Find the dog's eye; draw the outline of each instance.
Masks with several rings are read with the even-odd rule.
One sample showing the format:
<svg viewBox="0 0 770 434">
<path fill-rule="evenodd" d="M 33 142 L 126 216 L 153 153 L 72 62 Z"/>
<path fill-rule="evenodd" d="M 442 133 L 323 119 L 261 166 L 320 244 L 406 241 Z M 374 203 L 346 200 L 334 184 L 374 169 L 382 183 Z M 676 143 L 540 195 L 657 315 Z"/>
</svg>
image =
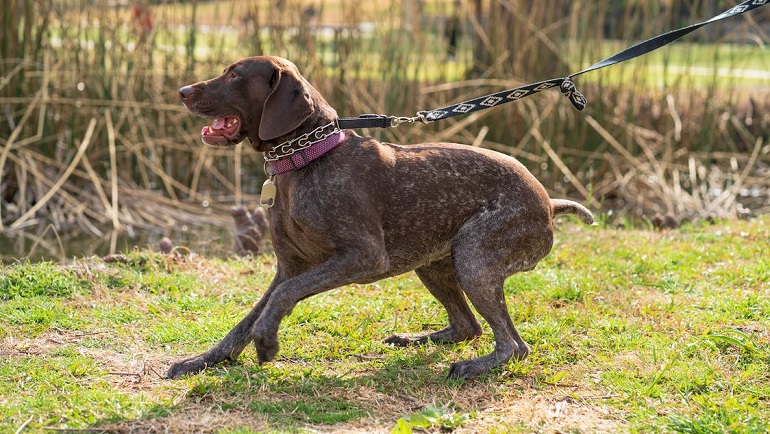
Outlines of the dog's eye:
<svg viewBox="0 0 770 434">
<path fill-rule="evenodd" d="M 230 79 L 234 79 L 238 78 L 238 74 L 233 70 L 232 70 L 227 74 L 227 78 Z"/>
</svg>

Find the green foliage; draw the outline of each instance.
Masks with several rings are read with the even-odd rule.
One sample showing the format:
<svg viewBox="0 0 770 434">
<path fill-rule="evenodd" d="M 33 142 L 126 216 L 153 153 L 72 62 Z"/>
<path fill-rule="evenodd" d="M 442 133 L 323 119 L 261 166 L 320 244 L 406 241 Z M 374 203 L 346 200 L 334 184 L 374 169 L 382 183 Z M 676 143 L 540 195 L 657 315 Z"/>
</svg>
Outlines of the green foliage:
<svg viewBox="0 0 770 434">
<path fill-rule="evenodd" d="M 444 409 L 430 406 L 421 412 L 415 413 L 407 417 L 399 418 L 396 424 L 391 431 L 392 434 L 410 434 L 415 430 L 430 430 L 439 429 L 443 431 L 451 431 L 464 425 L 469 421 L 469 416 L 450 412 Z"/>
<path fill-rule="evenodd" d="M 673 432 L 692 434 L 727 433 L 761 434 L 770 432 L 767 419 L 758 409 L 756 401 L 741 402 L 734 398 L 730 398 L 725 401 L 714 401 L 710 396 L 697 396 L 692 400 L 695 404 L 695 411 L 690 414 L 677 414 L 669 416 L 668 428 Z"/>
<path fill-rule="evenodd" d="M 278 426 L 299 422 L 315 424 L 332 425 L 362 418 L 367 415 L 367 412 L 348 401 L 330 398 L 317 398 L 313 399 L 289 399 L 285 401 L 253 402 L 250 407 L 254 412 L 269 414 Z"/>
<path fill-rule="evenodd" d="M 720 333 L 708 333 L 702 338 L 706 343 L 712 345 L 719 353 L 728 354 L 737 351 L 737 356 L 744 361 L 752 361 L 756 358 L 765 361 L 770 361 L 770 346 L 757 344 L 752 337 L 737 329 L 728 329 Z"/>
<path fill-rule="evenodd" d="M 81 290 L 87 291 L 90 286 L 88 282 L 78 279 L 72 271 L 67 270 L 49 262 L 42 262 L 33 264 L 15 264 L 0 271 L 0 300 L 7 300 L 17 297 L 26 298 L 39 296 L 46 297 L 69 297 L 76 291 Z"/>
</svg>

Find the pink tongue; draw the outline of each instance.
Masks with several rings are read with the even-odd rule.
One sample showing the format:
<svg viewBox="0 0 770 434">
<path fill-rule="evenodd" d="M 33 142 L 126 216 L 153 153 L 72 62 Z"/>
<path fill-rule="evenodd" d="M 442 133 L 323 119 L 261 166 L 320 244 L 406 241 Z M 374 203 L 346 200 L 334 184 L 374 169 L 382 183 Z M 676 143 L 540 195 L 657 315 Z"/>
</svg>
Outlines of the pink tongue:
<svg viewBox="0 0 770 434">
<path fill-rule="evenodd" d="M 225 124 L 225 119 L 223 118 L 218 118 L 212 125 L 213 128 L 218 130 L 223 128 Z"/>
</svg>

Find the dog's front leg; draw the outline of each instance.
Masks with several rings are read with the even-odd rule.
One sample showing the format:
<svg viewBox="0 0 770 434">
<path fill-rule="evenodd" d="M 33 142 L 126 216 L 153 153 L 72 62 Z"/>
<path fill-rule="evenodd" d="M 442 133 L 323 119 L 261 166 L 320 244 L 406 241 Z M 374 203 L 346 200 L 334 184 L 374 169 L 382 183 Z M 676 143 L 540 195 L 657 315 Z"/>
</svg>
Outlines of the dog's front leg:
<svg viewBox="0 0 770 434">
<path fill-rule="evenodd" d="M 251 340 L 250 332 L 254 324 L 262 313 L 270 298 L 280 284 L 285 280 L 284 274 L 279 271 L 262 297 L 252 310 L 216 345 L 208 350 L 196 356 L 182 360 L 173 364 L 164 377 L 171 379 L 175 379 L 187 374 L 194 374 L 226 360 L 235 360 Z"/>
<path fill-rule="evenodd" d="M 374 255 L 358 252 L 338 253 L 324 263 L 304 273 L 289 279 L 278 285 L 251 330 L 251 338 L 254 343 L 260 363 L 271 361 L 278 352 L 279 347 L 277 336 L 280 323 L 283 318 L 289 314 L 298 302 L 313 295 L 356 282 L 368 281 L 371 277 L 380 275 L 388 270 L 389 266 L 388 258 L 383 249 L 381 253 Z"/>
</svg>

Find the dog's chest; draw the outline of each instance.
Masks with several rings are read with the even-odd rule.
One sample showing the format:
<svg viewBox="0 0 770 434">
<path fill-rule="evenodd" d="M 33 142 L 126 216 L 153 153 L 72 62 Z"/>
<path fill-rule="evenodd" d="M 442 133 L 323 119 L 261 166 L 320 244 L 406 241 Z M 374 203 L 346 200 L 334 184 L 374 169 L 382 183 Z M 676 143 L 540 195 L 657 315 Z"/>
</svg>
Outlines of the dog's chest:
<svg viewBox="0 0 770 434">
<path fill-rule="evenodd" d="M 297 258 L 310 265 L 323 263 L 333 252 L 333 247 L 321 231 L 301 225 L 282 207 L 279 196 L 276 206 L 270 209 L 270 222 L 274 249 L 279 260 L 283 258 Z"/>
</svg>

